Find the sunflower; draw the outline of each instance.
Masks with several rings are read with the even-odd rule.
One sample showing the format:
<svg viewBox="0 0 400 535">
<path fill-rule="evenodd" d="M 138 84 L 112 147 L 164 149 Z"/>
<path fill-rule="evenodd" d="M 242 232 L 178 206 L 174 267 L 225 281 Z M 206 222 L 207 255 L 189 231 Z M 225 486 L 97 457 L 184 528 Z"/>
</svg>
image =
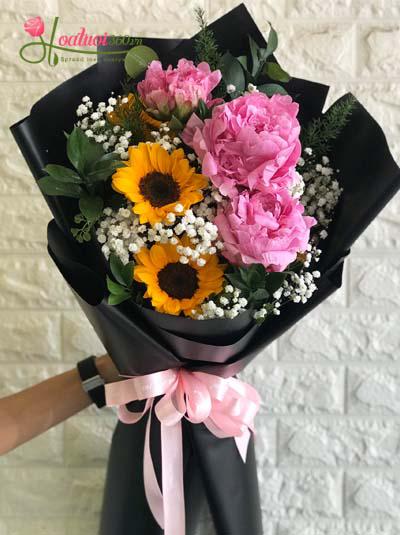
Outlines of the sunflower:
<svg viewBox="0 0 400 535">
<path fill-rule="evenodd" d="M 217 255 L 209 255 L 205 258 L 206 262 L 204 266 L 199 266 L 196 261 L 189 261 L 186 265 L 179 261 L 180 256 L 177 251 L 177 246 L 170 244 L 155 244 L 149 249 L 143 249 L 135 256 L 137 264 L 134 269 L 134 279 L 148 286 L 144 298 L 150 298 L 153 306 L 158 312 L 178 315 L 182 312 L 187 316 L 191 315 L 210 295 L 221 293 L 223 286 L 224 265 L 219 264 Z M 180 245 L 186 246 L 190 241 L 186 238 L 182 238 Z"/>
<path fill-rule="evenodd" d="M 122 98 L 118 98 L 117 104 L 113 112 L 108 113 L 108 119 L 111 124 L 115 125 L 124 126 L 131 118 L 131 116 L 136 114 L 136 101 L 137 97 L 133 93 L 129 93 L 126 98 L 127 99 L 124 103 Z M 154 128 L 159 129 L 162 123 L 159 121 L 153 118 L 147 113 L 143 109 L 140 112 L 140 118 L 142 122 Z"/>
<path fill-rule="evenodd" d="M 176 149 L 170 154 L 157 143 L 139 143 L 138 147 L 129 147 L 129 160 L 124 167 L 118 168 L 112 179 L 113 188 L 118 192 L 123 194 L 134 203 L 133 212 L 140 216 L 140 222 L 153 224 L 164 220 L 169 212 L 173 212 L 179 203 L 186 210 L 203 199 L 203 195 L 200 190 L 207 186 L 208 181 L 203 175 L 195 173 L 195 169 L 190 166 L 189 162 L 184 156 L 183 149 Z"/>
</svg>

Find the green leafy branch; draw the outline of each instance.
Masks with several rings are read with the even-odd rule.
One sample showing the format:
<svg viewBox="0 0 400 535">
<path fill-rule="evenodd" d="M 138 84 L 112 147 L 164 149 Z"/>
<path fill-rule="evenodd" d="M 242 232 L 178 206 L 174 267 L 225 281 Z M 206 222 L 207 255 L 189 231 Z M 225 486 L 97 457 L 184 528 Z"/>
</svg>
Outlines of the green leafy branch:
<svg viewBox="0 0 400 535">
<path fill-rule="evenodd" d="M 270 60 L 278 46 L 278 36 L 276 31 L 271 24 L 267 45 L 265 48 L 259 46 L 250 35 L 249 42 L 250 56 L 244 55 L 235 58 L 230 52 L 226 52 L 222 57 L 219 66 L 226 86 L 232 85 L 235 86 L 235 91 L 231 94 L 231 98 L 234 98 L 243 92 L 250 83 L 257 85 L 258 90 L 270 96 L 276 93 L 283 94 L 287 94 L 286 90 L 278 83 L 266 83 L 258 85 L 259 80 L 266 77 L 274 82 L 288 82 L 290 78 L 289 74 L 281 68 L 278 63 Z"/>
<path fill-rule="evenodd" d="M 80 213 L 75 216 L 74 221 L 82 226 L 70 229 L 78 242 L 89 241 L 91 229 L 101 215 L 104 205 L 103 199 L 101 195 L 104 189 L 104 183 L 123 163 L 112 153 L 105 154 L 101 145 L 88 138 L 80 128 L 75 127 L 67 137 L 67 156 L 74 169 L 55 164 L 48 164 L 43 170 L 48 174 L 37 181 L 42 192 L 46 195 L 71 197 L 79 200 Z"/>
<path fill-rule="evenodd" d="M 84 196 L 80 198 L 79 203 L 80 213 L 74 216 L 74 222 L 81 225 L 80 227 L 75 227 L 71 228 L 71 233 L 78 242 L 90 241 L 91 237 L 91 230 L 93 226 L 98 220 L 102 212 L 104 205 L 103 199 L 98 196 Z"/>
<path fill-rule="evenodd" d="M 118 256 L 111 254 L 110 257 L 110 268 L 115 281 L 107 276 L 107 286 L 110 293 L 108 300 L 109 305 L 117 305 L 133 297 L 133 283 L 134 281 L 133 276 L 134 262 L 132 261 L 126 264 L 123 263 Z"/>
<path fill-rule="evenodd" d="M 287 272 L 267 272 L 262 264 L 252 264 L 248 268 L 238 267 L 233 267 L 231 272 L 226 273 L 226 277 L 233 286 L 241 290 L 241 295 L 248 300 L 249 304 L 255 307 L 267 301 L 282 285 L 287 276 Z"/>
<path fill-rule="evenodd" d="M 220 64 L 222 56 L 221 54 L 213 31 L 208 27 L 204 9 L 198 7 L 195 11 L 196 18 L 200 31 L 196 37 L 194 44 L 197 60 L 200 62 L 204 61 L 209 64 L 211 69 L 217 69 Z"/>
<path fill-rule="evenodd" d="M 313 120 L 302 130 L 301 137 L 301 142 L 303 147 L 310 147 L 313 151 L 313 155 L 317 158 L 328 154 L 332 149 L 332 143 L 339 135 L 348 122 L 356 104 L 356 100 L 352 95 L 348 95 L 331 106 L 327 112 L 321 117 Z"/>
</svg>

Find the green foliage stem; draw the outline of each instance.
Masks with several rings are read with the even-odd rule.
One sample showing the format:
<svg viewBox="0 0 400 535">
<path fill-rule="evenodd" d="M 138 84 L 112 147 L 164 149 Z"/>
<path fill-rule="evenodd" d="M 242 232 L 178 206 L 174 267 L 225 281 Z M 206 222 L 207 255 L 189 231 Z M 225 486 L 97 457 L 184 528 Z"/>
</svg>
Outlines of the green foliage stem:
<svg viewBox="0 0 400 535">
<path fill-rule="evenodd" d="M 313 155 L 317 158 L 329 154 L 332 149 L 332 143 L 339 135 L 348 122 L 355 106 L 356 101 L 353 95 L 348 95 L 336 103 L 321 117 L 313 120 L 302 130 L 301 141 L 303 148 L 311 147 L 313 151 Z"/>
<path fill-rule="evenodd" d="M 70 134 L 66 134 L 67 140 L 67 156 L 74 169 L 55 164 L 48 164 L 43 170 L 48 174 L 37 181 L 44 195 L 72 197 L 79 200 L 79 206 L 80 212 L 74 217 L 74 222 L 81 226 L 72 228 L 71 232 L 78 242 L 91 241 L 91 230 L 102 214 L 103 204 L 104 184 L 117 168 L 123 164 L 116 154 L 106 154 L 101 145 L 88 138 L 80 128 L 75 127 Z"/>
<path fill-rule="evenodd" d="M 200 62 L 204 61 L 208 63 L 211 69 L 217 69 L 220 63 L 222 56 L 219 50 L 213 31 L 208 27 L 204 9 L 198 7 L 195 11 L 196 18 L 200 31 L 195 39 L 195 49 L 197 60 Z"/>
</svg>

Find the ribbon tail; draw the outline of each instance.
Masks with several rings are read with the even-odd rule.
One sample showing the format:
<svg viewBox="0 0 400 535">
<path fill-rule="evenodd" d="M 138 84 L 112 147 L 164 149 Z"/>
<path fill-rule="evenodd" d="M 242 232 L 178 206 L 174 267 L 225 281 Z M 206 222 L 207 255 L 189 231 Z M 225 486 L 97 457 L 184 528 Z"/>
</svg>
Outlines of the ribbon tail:
<svg viewBox="0 0 400 535">
<path fill-rule="evenodd" d="M 161 528 L 164 529 L 164 513 L 163 496 L 159 487 L 150 450 L 150 435 L 153 406 L 153 402 L 150 408 L 148 419 L 146 427 L 144 451 L 143 468 L 144 484 L 146 497 L 151 511 L 155 519 Z"/>
<path fill-rule="evenodd" d="M 162 459 L 162 481 L 164 505 L 164 525 L 165 535 L 185 535 L 185 504 L 184 497 L 183 464 L 182 427 L 180 420 L 179 422 L 171 426 L 167 426 L 161 423 Z"/>
<path fill-rule="evenodd" d="M 246 463 L 247 455 L 248 448 L 251 436 L 251 431 L 247 428 L 246 428 L 242 435 L 237 437 L 235 437 L 235 442 L 240 455 L 244 463 Z"/>
</svg>

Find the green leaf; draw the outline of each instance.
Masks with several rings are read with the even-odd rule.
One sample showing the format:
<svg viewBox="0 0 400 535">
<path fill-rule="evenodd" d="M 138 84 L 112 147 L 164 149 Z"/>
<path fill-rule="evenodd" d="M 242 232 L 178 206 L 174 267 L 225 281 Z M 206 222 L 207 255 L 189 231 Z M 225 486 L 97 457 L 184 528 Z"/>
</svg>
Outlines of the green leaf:
<svg viewBox="0 0 400 535">
<path fill-rule="evenodd" d="M 109 153 L 104 153 L 98 161 L 94 164 L 93 168 L 95 168 L 100 164 L 101 164 L 108 162 L 111 166 L 112 164 L 115 168 L 119 167 L 122 167 L 126 165 L 120 158 L 120 157 L 116 152 L 113 152 Z"/>
<path fill-rule="evenodd" d="M 107 287 L 111 294 L 119 295 L 122 293 L 126 293 L 128 289 L 124 286 L 114 281 L 109 277 L 107 275 Z"/>
<path fill-rule="evenodd" d="M 204 101 L 205 100 L 200 99 L 198 103 L 198 109 L 196 113 L 201 119 L 204 119 L 208 117 L 209 113 L 209 109 Z"/>
<path fill-rule="evenodd" d="M 156 52 L 151 48 L 147 46 L 143 45 L 138 45 L 129 50 L 125 58 L 125 69 L 128 75 L 132 78 L 138 77 L 141 73 L 145 71 L 150 63 L 154 60 L 158 60 L 158 56 Z"/>
<path fill-rule="evenodd" d="M 86 174 L 86 179 L 88 183 L 103 181 L 105 181 L 116 171 L 116 166 L 114 166 L 108 162 L 100 162 L 98 166 L 94 167 L 91 171 Z"/>
<path fill-rule="evenodd" d="M 86 135 L 80 128 L 75 127 L 69 136 L 67 142 L 67 154 L 70 161 L 80 174 L 84 175 L 86 171 L 88 171 L 92 165 L 104 155 L 104 151 L 101 145 L 90 139 Z"/>
<path fill-rule="evenodd" d="M 249 281 L 249 270 L 241 267 L 239 267 L 239 271 L 241 278 L 246 285 L 248 285 Z"/>
<path fill-rule="evenodd" d="M 110 162 L 114 161 L 117 162 L 121 162 L 121 161 L 117 153 L 113 152 L 109 152 L 111 153 L 104 153 L 99 160 L 99 162 L 104 162 L 108 161 Z"/>
<path fill-rule="evenodd" d="M 247 277 L 248 284 L 250 288 L 256 290 L 261 287 L 264 287 L 265 283 L 266 269 L 260 264 L 254 264 L 249 267 Z"/>
<path fill-rule="evenodd" d="M 74 216 L 74 222 L 78 224 L 83 222 L 84 220 L 85 222 L 85 216 L 84 218 L 83 214 L 79 213 Z"/>
<path fill-rule="evenodd" d="M 123 263 L 117 255 L 111 253 L 110 258 L 110 268 L 113 275 L 117 282 L 124 286 L 128 286 L 126 283 L 125 265 Z"/>
<path fill-rule="evenodd" d="M 110 292 L 108 300 L 109 305 L 116 305 L 131 298 L 132 294 L 130 290 L 123 286 L 115 282 L 107 276 L 107 287 Z"/>
<path fill-rule="evenodd" d="M 265 289 L 264 288 L 260 288 L 256 290 L 251 294 L 251 300 L 254 301 L 262 301 L 266 300 L 269 296 L 269 292 Z"/>
<path fill-rule="evenodd" d="M 79 203 L 79 207 L 82 213 L 85 217 L 88 222 L 93 223 L 99 218 L 101 214 L 103 209 L 104 203 L 102 198 L 97 196 L 93 197 L 86 195 L 81 197 Z"/>
<path fill-rule="evenodd" d="M 169 128 L 174 131 L 177 132 L 183 130 L 184 126 L 180 119 L 174 115 L 173 115 L 170 120 L 168 124 Z"/>
<path fill-rule="evenodd" d="M 241 92 L 245 90 L 245 84 L 246 82 L 244 73 L 243 68 L 241 64 L 238 59 L 233 56 L 230 52 L 226 52 L 222 57 L 221 62 L 220 69 L 222 73 L 223 79 L 226 85 L 233 84 L 236 88 L 236 92 Z"/>
<path fill-rule="evenodd" d="M 87 172 L 86 177 L 89 182 L 104 181 L 108 179 L 115 171 L 117 168 L 125 166 L 125 163 L 114 153 L 106 153 L 101 156 L 101 158 L 91 164 Z"/>
<path fill-rule="evenodd" d="M 88 173 L 96 162 L 100 160 L 104 154 L 104 150 L 101 144 L 95 142 L 94 140 L 88 138 L 88 145 L 87 145 L 83 160 L 84 164 L 84 174 Z"/>
<path fill-rule="evenodd" d="M 266 283 L 265 285 L 268 291 L 271 295 L 281 287 L 283 283 L 287 276 L 287 272 L 269 272 L 267 275 L 266 279 Z"/>
<path fill-rule="evenodd" d="M 89 141 L 87 137 L 80 128 L 75 127 L 71 133 L 68 137 L 67 142 L 67 155 L 69 160 L 74 167 L 82 174 L 84 167 L 84 158 L 85 150 Z"/>
<path fill-rule="evenodd" d="M 247 285 L 243 282 L 239 274 L 235 273 L 229 273 L 231 274 L 226 274 L 226 276 L 230 283 L 235 287 L 239 289 L 244 292 L 248 293 L 248 289 Z"/>
<path fill-rule="evenodd" d="M 54 196 L 64 196 L 68 197 L 79 198 L 83 192 L 83 189 L 77 184 L 62 182 L 56 180 L 50 176 L 46 176 L 38 180 L 38 184 L 42 192 L 47 195 Z"/>
<path fill-rule="evenodd" d="M 123 266 L 122 275 L 123 281 L 124 279 L 125 284 L 128 288 L 132 286 L 133 282 L 133 272 L 135 264 L 132 260 L 131 262 L 129 262 Z"/>
<path fill-rule="evenodd" d="M 203 120 L 209 118 L 212 116 L 213 110 L 216 105 L 217 104 L 213 104 L 209 106 L 207 106 L 205 102 L 201 99 L 199 101 L 198 109 L 197 107 L 196 114 Z"/>
<path fill-rule="evenodd" d="M 265 49 L 264 58 L 265 60 L 271 55 L 274 53 L 278 46 L 278 37 L 277 33 L 273 27 L 271 23 L 269 23 L 270 25 L 270 30 L 269 35 L 267 41 L 267 48 Z"/>
<path fill-rule="evenodd" d="M 248 59 L 246 55 L 242 55 L 242 56 L 237 57 L 237 59 L 245 70 L 247 71 L 248 69 Z"/>
<path fill-rule="evenodd" d="M 86 179 L 88 183 L 103 182 L 104 182 L 113 174 L 115 170 L 112 168 L 108 167 L 106 168 L 91 172 L 86 175 Z"/>
<path fill-rule="evenodd" d="M 124 292 L 126 293 L 116 294 L 110 294 L 108 298 L 108 304 L 115 306 L 125 301 L 129 300 L 132 296 L 130 292 Z"/>
<path fill-rule="evenodd" d="M 281 86 L 279 84 L 275 84 L 271 83 L 272 84 L 265 84 L 258 86 L 257 87 L 258 90 L 264 93 L 268 96 L 271 96 L 275 94 L 287 95 L 287 91 Z"/>
<path fill-rule="evenodd" d="M 74 171 L 64 166 L 53 164 L 47 164 L 43 170 L 49 175 L 56 180 L 60 182 L 70 183 L 74 183 L 78 184 L 82 182 L 82 178 Z"/>
<path fill-rule="evenodd" d="M 251 36 L 249 36 L 249 42 L 252 61 L 252 75 L 255 76 L 259 68 L 260 58 L 260 48 Z"/>
<path fill-rule="evenodd" d="M 281 67 L 278 63 L 271 62 L 267 62 L 265 66 L 264 71 L 267 76 L 272 79 L 281 82 L 286 82 L 290 81 L 291 78 L 289 74 L 284 70 Z"/>
</svg>

